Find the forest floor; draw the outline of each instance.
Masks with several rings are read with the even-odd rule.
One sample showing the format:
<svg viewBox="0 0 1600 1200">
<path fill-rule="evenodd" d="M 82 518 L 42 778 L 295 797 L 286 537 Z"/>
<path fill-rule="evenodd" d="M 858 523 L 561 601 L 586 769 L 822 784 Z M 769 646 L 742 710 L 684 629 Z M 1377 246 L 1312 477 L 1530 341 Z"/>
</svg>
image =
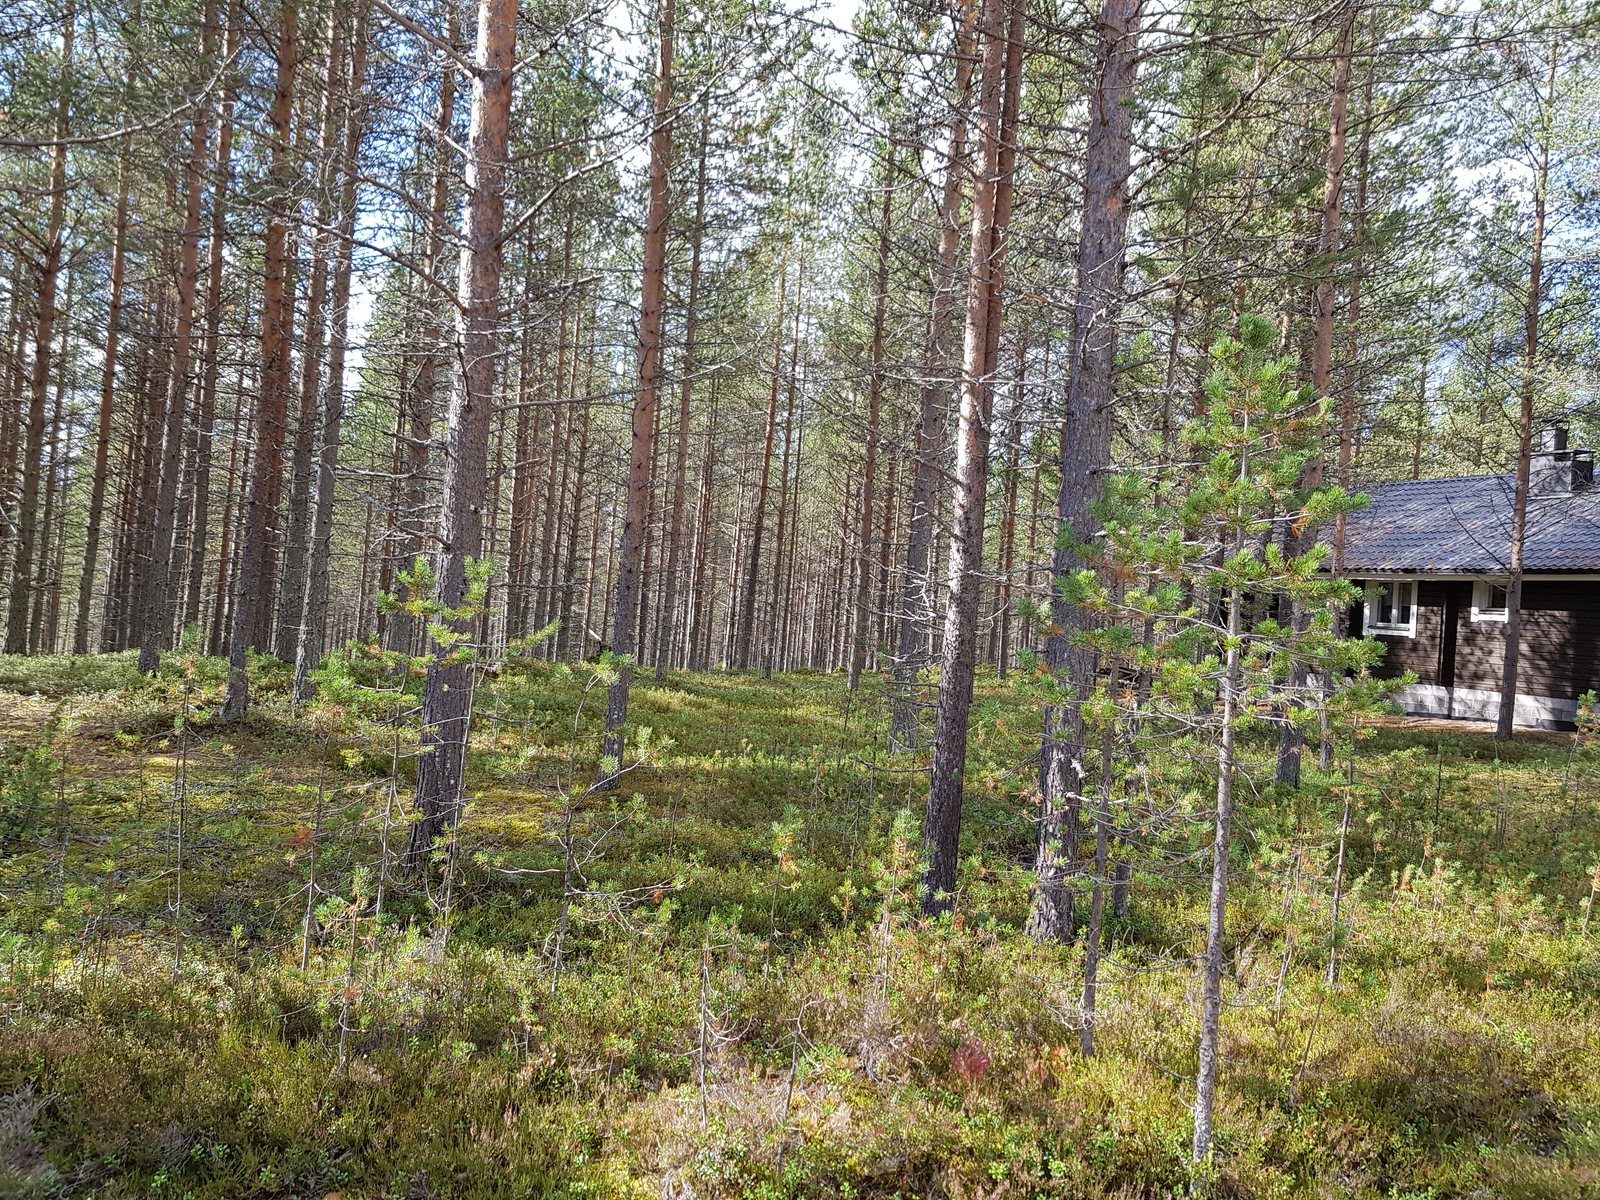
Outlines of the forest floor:
<svg viewBox="0 0 1600 1200">
<path fill-rule="evenodd" d="M 212 723 L 222 665 L 176 654 L 154 681 L 136 678 L 128 655 L 0 662 L 0 1196 L 213 1198 L 824 1197 L 1358 1196 L 1390 1199 L 1600 1197 L 1600 925 L 1587 922 L 1600 853 L 1600 755 L 1568 736 L 1530 735 L 1497 746 L 1484 729 L 1384 721 L 1292 793 L 1266 788 L 1272 745 L 1251 743 L 1236 841 L 1217 1155 L 1203 1170 L 1188 1165 L 1207 845 L 1200 795 L 1169 770 L 1124 818 L 1137 851 L 1127 915 L 1109 919 L 1092 1058 L 1081 1055 L 1083 947 L 1034 944 L 1025 937 L 1038 719 L 1027 679 L 980 678 L 956 915 L 929 924 L 914 909 L 922 757 L 886 754 L 883 681 L 851 694 L 834 675 L 678 674 L 635 681 L 636 767 L 616 795 L 592 794 L 604 684 L 590 670 L 508 662 L 480 685 L 467 810 L 453 848 L 419 876 L 403 869 L 414 733 L 408 698 L 354 672 L 311 712 L 289 707 L 282 668 L 257 663 L 258 703 L 246 723 Z"/>
</svg>

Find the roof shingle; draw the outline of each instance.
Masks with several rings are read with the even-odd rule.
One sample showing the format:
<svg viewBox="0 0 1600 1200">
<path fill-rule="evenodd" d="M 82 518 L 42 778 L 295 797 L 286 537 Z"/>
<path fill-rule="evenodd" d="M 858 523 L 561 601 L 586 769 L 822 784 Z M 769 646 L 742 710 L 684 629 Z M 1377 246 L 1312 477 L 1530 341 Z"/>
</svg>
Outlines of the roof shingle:
<svg viewBox="0 0 1600 1200">
<path fill-rule="evenodd" d="M 1346 523 L 1345 570 L 1351 572 L 1504 573 L 1508 565 L 1514 477 L 1511 473 L 1390 483 L 1370 488 L 1371 506 L 1349 516 Z M 1600 485 L 1575 491 L 1530 496 L 1524 558 L 1527 571 L 1600 572 Z"/>
</svg>

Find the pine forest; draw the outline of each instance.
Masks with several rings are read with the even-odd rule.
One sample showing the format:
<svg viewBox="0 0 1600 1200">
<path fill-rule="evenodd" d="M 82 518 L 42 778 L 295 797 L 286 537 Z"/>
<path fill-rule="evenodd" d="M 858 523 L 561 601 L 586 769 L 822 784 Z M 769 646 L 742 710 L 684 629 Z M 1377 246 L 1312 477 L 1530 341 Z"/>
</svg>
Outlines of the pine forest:
<svg viewBox="0 0 1600 1200">
<path fill-rule="evenodd" d="M 0 33 L 0 1197 L 198 1200 L 1290 1198 L 1600 1200 L 1600 677 L 1600 11 L 1579 0 L 104 0 L 7 0 Z"/>
</svg>

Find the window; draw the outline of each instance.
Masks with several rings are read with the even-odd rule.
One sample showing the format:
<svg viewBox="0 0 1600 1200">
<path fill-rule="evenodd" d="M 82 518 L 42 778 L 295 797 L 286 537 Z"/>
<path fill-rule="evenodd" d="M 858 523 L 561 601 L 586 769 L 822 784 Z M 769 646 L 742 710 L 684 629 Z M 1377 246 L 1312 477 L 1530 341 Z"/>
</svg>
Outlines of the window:
<svg viewBox="0 0 1600 1200">
<path fill-rule="evenodd" d="M 1411 636 L 1415 636 L 1415 580 L 1373 582 L 1368 584 L 1366 606 L 1366 627 L 1370 632 Z"/>
<path fill-rule="evenodd" d="M 1471 618 L 1475 621 L 1505 621 L 1507 617 L 1507 592 L 1505 584 L 1487 580 L 1479 580 L 1474 582 Z"/>
</svg>

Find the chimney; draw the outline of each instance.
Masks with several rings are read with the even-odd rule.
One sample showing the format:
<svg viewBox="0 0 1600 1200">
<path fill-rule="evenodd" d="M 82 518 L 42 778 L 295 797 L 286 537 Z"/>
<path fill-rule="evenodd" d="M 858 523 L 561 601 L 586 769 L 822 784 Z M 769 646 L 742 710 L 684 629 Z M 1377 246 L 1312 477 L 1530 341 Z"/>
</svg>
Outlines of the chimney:
<svg viewBox="0 0 1600 1200">
<path fill-rule="evenodd" d="M 1569 449 L 1566 427 L 1554 424 L 1539 432 L 1539 449 L 1530 456 L 1530 495 L 1541 496 L 1568 494 L 1588 488 L 1593 483 L 1594 467 L 1594 452 L 1586 449 Z"/>
</svg>

